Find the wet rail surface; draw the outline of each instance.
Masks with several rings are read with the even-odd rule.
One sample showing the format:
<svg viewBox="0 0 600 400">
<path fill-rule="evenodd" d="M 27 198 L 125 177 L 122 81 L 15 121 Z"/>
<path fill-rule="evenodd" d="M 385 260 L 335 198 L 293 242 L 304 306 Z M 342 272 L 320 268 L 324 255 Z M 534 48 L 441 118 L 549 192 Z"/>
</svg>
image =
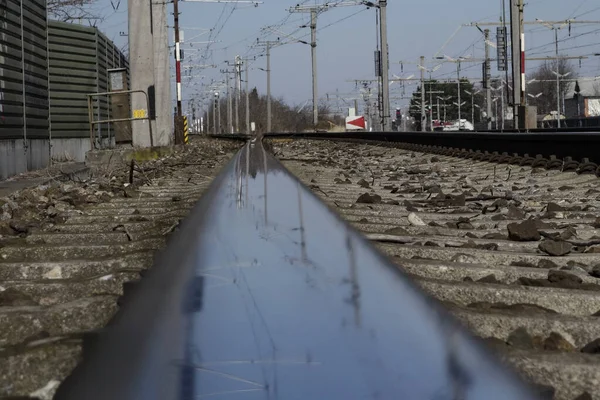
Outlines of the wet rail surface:
<svg viewBox="0 0 600 400">
<path fill-rule="evenodd" d="M 532 399 L 538 397 L 508 369 L 501 365 L 489 351 L 411 282 L 406 275 L 328 208 L 255 141 L 245 147 L 212 184 L 168 246 L 130 296 L 126 297 L 114 322 L 86 347 L 83 361 L 58 390 L 57 399 L 197 399 L 201 398 L 300 399 L 401 398 Z"/>
<path fill-rule="evenodd" d="M 423 152 L 426 148 L 401 149 L 389 144 L 376 145 L 304 140 L 273 140 L 273 150 L 278 158 L 328 205 L 369 238 L 422 288 L 445 305 L 449 311 L 478 336 L 484 339 L 499 356 L 519 370 L 526 379 L 536 383 L 546 399 L 600 399 L 600 209 L 600 180 L 593 174 L 579 174 L 574 170 L 566 172 L 556 169 L 484 161 Z M 444 148 L 428 148 L 444 154 Z"/>
</svg>

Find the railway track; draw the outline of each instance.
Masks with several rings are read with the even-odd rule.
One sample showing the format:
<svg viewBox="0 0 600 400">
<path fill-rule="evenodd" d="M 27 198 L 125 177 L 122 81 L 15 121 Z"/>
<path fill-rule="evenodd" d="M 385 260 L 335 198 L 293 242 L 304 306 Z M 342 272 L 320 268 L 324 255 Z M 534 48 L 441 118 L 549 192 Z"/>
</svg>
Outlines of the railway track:
<svg viewBox="0 0 600 400">
<path fill-rule="evenodd" d="M 377 145 L 314 141 L 275 142 L 273 146 L 278 158 L 325 202 L 372 241 L 428 293 L 439 300 L 476 335 L 485 339 L 508 363 L 513 365 L 529 380 L 536 383 L 543 395 L 557 399 L 600 399 L 600 225 L 598 220 L 600 181 L 594 174 L 577 174 L 577 165 L 568 172 L 560 171 L 564 164 L 552 165 L 543 162 L 534 168 L 526 157 L 505 159 L 516 165 L 442 155 L 451 154 L 474 157 L 476 153 L 415 145 Z"/>
<path fill-rule="evenodd" d="M 171 177 L 159 179 L 141 189 L 138 198 L 116 200 L 90 208 L 52 229 L 27 236 L 28 248 L 0 247 L 3 299 L 0 315 L 4 329 L 0 351 L 0 395 L 28 395 L 49 399 L 83 354 L 83 361 L 60 387 L 56 399 L 99 398 L 190 399 L 239 395 L 255 398 L 320 398 L 325 391 L 335 398 L 395 398 L 400 392 L 408 398 L 440 398 L 523 399 L 536 398 L 512 373 L 497 365 L 490 353 L 507 362 L 544 398 L 562 400 L 600 399 L 600 265 L 600 185 L 592 159 L 574 163 L 558 152 L 540 151 L 541 157 L 520 157 L 499 152 L 475 153 L 477 140 L 463 150 L 402 143 L 353 143 L 273 138 L 265 146 L 318 197 L 364 236 L 358 237 L 325 208 L 253 140 L 236 156 L 208 188 L 215 172 L 190 165 Z M 122 283 L 138 279 L 175 225 L 180 227 L 138 285 L 117 304 Z M 407 276 L 488 345 L 482 347 L 409 283 Z M 363 239 L 365 235 L 388 259 L 378 257 Z M 96 335 L 85 334 L 104 326 L 119 309 L 110 326 Z"/>
</svg>

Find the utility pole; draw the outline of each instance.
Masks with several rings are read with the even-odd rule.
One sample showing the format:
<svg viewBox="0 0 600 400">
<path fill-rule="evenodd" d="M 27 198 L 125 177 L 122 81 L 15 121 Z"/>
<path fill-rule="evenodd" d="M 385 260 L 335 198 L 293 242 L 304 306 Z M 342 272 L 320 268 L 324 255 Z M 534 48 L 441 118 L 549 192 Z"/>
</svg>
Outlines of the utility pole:
<svg viewBox="0 0 600 400">
<path fill-rule="evenodd" d="M 226 84 L 227 92 L 226 90 L 227 102 L 227 131 L 230 133 L 234 133 L 233 127 L 232 116 L 232 103 L 231 88 L 229 74 L 234 72 L 235 71 L 225 70 L 221 70 L 221 73 L 224 73 L 226 76 Z"/>
<path fill-rule="evenodd" d="M 176 78 L 176 99 L 177 105 L 175 123 L 175 144 L 182 144 L 184 139 L 183 136 L 182 101 L 181 72 L 181 59 L 180 36 L 179 19 L 178 0 L 173 0 L 174 27 L 175 47 L 175 56 Z"/>
<path fill-rule="evenodd" d="M 460 79 L 460 60 L 458 60 L 457 67 L 457 71 L 458 99 L 458 115 L 459 129 L 460 131 L 461 123 L 461 117 L 462 119 L 461 110 L 461 98 Z"/>
<path fill-rule="evenodd" d="M 310 15 L 311 19 L 310 25 L 311 33 L 311 44 L 310 42 L 311 50 L 312 72 L 312 85 L 313 107 L 313 126 L 316 131 L 318 123 L 318 103 L 317 72 L 316 49 L 317 44 L 316 39 L 317 13 L 315 9 L 311 9 Z"/>
<path fill-rule="evenodd" d="M 560 119 L 561 115 L 560 102 L 560 72 L 559 70 L 560 62 L 558 58 L 559 57 L 558 34 L 558 28 L 554 28 L 555 36 L 555 42 L 556 64 L 556 82 L 557 104 L 557 128 L 560 129 L 561 125 Z"/>
<path fill-rule="evenodd" d="M 213 107 L 213 135 L 217 135 L 217 110 L 219 99 L 219 94 L 218 92 L 214 92 Z"/>
<path fill-rule="evenodd" d="M 561 126 L 560 115 L 561 117 L 560 94 L 560 80 L 561 76 L 559 66 L 560 68 L 560 63 L 558 39 L 558 31 L 573 22 L 568 20 L 558 26 L 554 26 L 557 24 L 541 21 L 543 20 L 536 19 L 536 20 L 555 32 L 555 44 L 556 66 L 556 73 L 555 71 L 556 79 L 556 85 L 557 107 L 557 127 L 560 128 Z"/>
<path fill-rule="evenodd" d="M 158 146 L 166 146 L 172 144 L 174 140 L 173 135 L 173 114 L 171 90 L 170 71 L 169 30 L 167 22 L 168 19 L 167 2 L 152 2 L 152 15 L 154 55 L 155 97 L 154 101 L 155 105 L 156 130 L 153 130 L 154 140 L 154 144 Z"/>
<path fill-rule="evenodd" d="M 149 97 L 150 104 L 147 104 L 144 95 L 131 96 L 131 104 L 132 110 L 140 110 L 148 116 L 151 120 L 135 120 L 131 122 L 133 147 L 154 147 L 154 138 L 148 135 L 148 122 L 153 133 L 156 127 L 155 112 L 155 97 L 151 96 L 155 89 L 153 32 L 152 21 L 152 8 L 150 2 L 143 0 L 130 0 L 128 7 L 128 15 L 129 33 L 128 38 L 130 53 L 131 90 L 143 90 Z"/>
<path fill-rule="evenodd" d="M 257 41 L 257 44 L 266 46 L 266 60 L 267 66 L 266 64 L 267 82 L 267 132 L 271 132 L 272 126 L 271 103 L 271 78 L 270 55 L 270 50 L 273 45 L 279 44 L 279 41 Z"/>
<path fill-rule="evenodd" d="M 245 115 L 246 133 L 249 137 L 250 133 L 250 116 L 249 93 L 249 64 L 247 60 L 246 59 L 245 68 L 245 106 L 246 110 Z"/>
<path fill-rule="evenodd" d="M 520 114 L 524 111 L 519 107 L 525 104 L 525 40 L 524 35 L 523 0 L 511 0 L 511 26 L 512 48 L 513 96 L 513 106 L 514 128 L 519 129 Z"/>
<path fill-rule="evenodd" d="M 218 133 L 220 134 L 222 133 L 221 126 L 221 103 L 219 98 L 219 94 L 217 91 L 217 98 L 218 114 L 217 118 L 218 124 Z"/>
<path fill-rule="evenodd" d="M 380 45 L 381 49 L 382 89 L 382 94 L 381 99 L 383 104 L 382 107 L 383 113 L 382 117 L 383 121 L 383 131 L 390 131 L 390 113 L 389 90 L 389 59 L 387 36 L 387 0 L 379 0 L 380 20 Z"/>
<path fill-rule="evenodd" d="M 492 123 L 491 116 L 492 112 L 491 99 L 491 92 L 490 71 L 491 67 L 490 63 L 490 43 L 489 39 L 490 35 L 490 30 L 485 28 L 484 32 L 485 42 L 485 59 L 484 78 L 486 94 L 486 103 L 487 125 L 487 129 L 490 130 L 492 129 Z"/>
<path fill-rule="evenodd" d="M 420 59 L 421 83 L 421 131 L 424 132 L 426 131 L 425 114 L 425 64 L 424 66 L 425 61 L 425 57 L 421 55 Z"/>
<path fill-rule="evenodd" d="M 236 102 L 235 107 L 235 116 L 236 126 L 235 130 L 237 133 L 241 131 L 239 123 L 239 108 L 241 93 L 241 64 L 242 62 L 238 54 L 235 58 L 235 67 L 236 85 L 235 98 Z"/>
<path fill-rule="evenodd" d="M 173 0 L 174 20 L 175 51 L 176 63 L 176 86 L 177 94 L 176 98 L 177 102 L 177 116 L 182 117 L 181 75 L 181 64 L 180 41 L 179 16 L 178 5 L 178 0 Z"/>
<path fill-rule="evenodd" d="M 310 13 L 311 44 L 312 76 L 313 117 L 313 124 L 315 131 L 318 123 L 318 99 L 317 76 L 317 66 L 316 53 L 317 41 L 316 37 L 317 29 L 317 18 L 318 14 L 326 11 L 333 7 L 352 6 L 362 5 L 361 3 L 353 2 L 342 2 L 337 3 L 316 5 L 309 6 L 301 5 L 297 5 L 294 7 L 289 9 L 289 12 L 294 13 Z M 387 0 L 383 0 L 384 4 Z"/>
</svg>

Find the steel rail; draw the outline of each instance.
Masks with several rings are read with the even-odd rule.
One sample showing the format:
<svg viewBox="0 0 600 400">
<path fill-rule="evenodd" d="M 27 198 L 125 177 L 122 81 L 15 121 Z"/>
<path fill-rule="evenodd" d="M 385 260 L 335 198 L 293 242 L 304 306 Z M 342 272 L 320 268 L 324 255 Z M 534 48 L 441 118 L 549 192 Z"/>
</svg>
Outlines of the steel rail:
<svg viewBox="0 0 600 400">
<path fill-rule="evenodd" d="M 478 151 L 482 153 L 489 152 L 489 158 L 493 157 L 493 153 L 501 154 L 505 153 L 512 157 L 535 157 L 539 155 L 543 160 L 558 159 L 568 162 L 572 160 L 580 161 L 584 164 L 595 164 L 594 171 L 600 164 L 600 154 L 597 150 L 600 146 L 600 132 L 590 132 L 570 131 L 558 132 L 537 131 L 528 133 L 472 132 L 358 132 L 298 133 L 294 134 L 284 133 L 274 133 L 266 135 L 270 138 L 293 138 L 342 140 L 376 141 L 409 144 L 456 151 L 463 150 Z"/>
<path fill-rule="evenodd" d="M 122 307 L 110 325 L 84 346 L 83 361 L 58 389 L 55 399 L 152 400 L 220 398 L 279 399 L 431 399 L 436 398 L 469 399 L 535 399 L 535 394 L 435 302 L 414 285 L 396 266 L 317 198 L 266 151 L 259 139 L 250 140 L 222 171 L 142 279 L 124 299 Z"/>
</svg>

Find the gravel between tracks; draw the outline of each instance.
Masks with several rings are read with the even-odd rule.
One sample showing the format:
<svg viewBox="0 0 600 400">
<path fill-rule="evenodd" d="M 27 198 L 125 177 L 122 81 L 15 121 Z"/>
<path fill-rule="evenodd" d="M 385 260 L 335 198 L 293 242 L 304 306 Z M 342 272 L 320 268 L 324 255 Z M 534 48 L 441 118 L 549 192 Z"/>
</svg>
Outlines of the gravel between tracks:
<svg viewBox="0 0 600 400">
<path fill-rule="evenodd" d="M 405 150 L 391 145 L 362 144 L 324 141 L 306 141 L 272 140 L 273 153 L 296 175 L 345 219 L 369 237 L 379 249 L 388 255 L 427 292 L 444 303 L 454 315 L 532 382 L 539 386 L 545 397 L 563 400 L 600 399 L 600 237 L 600 180 L 594 175 L 484 162 Z"/>
<path fill-rule="evenodd" d="M 103 327 L 118 309 L 118 298 L 123 294 L 123 284 L 138 279 L 145 268 L 150 267 L 155 252 L 164 246 L 169 234 L 174 231 L 223 165 L 229 160 L 242 143 L 193 138 L 191 144 L 165 157 L 134 164 L 134 183 L 129 185 L 130 164 L 95 172 L 90 179 L 76 182 L 57 182 L 18 191 L 0 200 L 0 397 L 51 399 L 60 381 L 66 377 L 80 359 L 83 336 Z"/>
</svg>

